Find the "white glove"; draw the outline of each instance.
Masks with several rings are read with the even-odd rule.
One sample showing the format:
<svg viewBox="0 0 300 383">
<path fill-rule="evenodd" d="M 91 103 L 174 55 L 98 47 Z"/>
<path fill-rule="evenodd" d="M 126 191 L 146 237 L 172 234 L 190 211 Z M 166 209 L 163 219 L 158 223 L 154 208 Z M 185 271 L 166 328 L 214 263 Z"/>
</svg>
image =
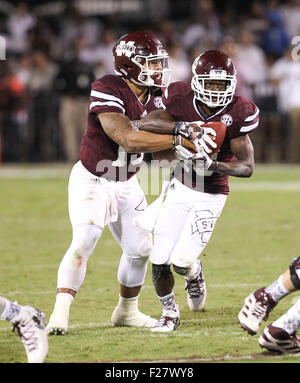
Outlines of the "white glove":
<svg viewBox="0 0 300 383">
<path fill-rule="evenodd" d="M 195 153 L 194 153 L 188 149 L 181 145 L 176 145 L 175 148 L 175 155 L 179 160 L 184 161 L 189 160 L 194 158 Z"/>
<path fill-rule="evenodd" d="M 178 159 L 182 161 L 192 160 L 196 160 L 197 162 L 197 166 L 207 169 L 210 167 L 213 162 L 213 161 L 208 155 L 202 147 L 200 147 L 199 152 L 195 153 L 186 148 L 181 145 L 177 145 L 176 147 L 175 145 L 175 154 Z"/>
<path fill-rule="evenodd" d="M 187 122 L 178 122 L 173 129 L 173 134 L 176 136 L 180 136 L 185 138 L 191 141 L 195 138 L 194 131 L 194 130 L 191 123 Z"/>
<path fill-rule="evenodd" d="M 207 127 L 203 127 L 203 133 L 200 137 L 193 140 L 193 143 L 198 151 L 199 152 L 200 152 L 200 148 L 203 148 L 204 149 L 206 153 L 210 153 L 213 151 L 206 145 L 209 144 L 212 148 L 216 148 L 218 146 L 217 145 L 212 139 L 210 136 L 211 135 L 215 137 L 216 137 L 216 133 L 214 129 Z"/>
<path fill-rule="evenodd" d="M 214 161 L 210 158 L 206 152 L 203 147 L 200 147 L 198 153 L 194 154 L 192 159 L 197 161 L 195 165 L 199 168 L 203 168 L 206 170 L 208 170 L 212 164 L 213 162 Z"/>
</svg>

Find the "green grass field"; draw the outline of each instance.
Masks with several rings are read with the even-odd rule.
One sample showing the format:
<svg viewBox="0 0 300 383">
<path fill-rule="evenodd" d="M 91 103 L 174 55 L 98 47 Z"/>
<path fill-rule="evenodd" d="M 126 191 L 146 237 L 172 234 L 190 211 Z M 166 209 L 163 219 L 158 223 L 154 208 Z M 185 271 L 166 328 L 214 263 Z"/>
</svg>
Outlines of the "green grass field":
<svg viewBox="0 0 300 383">
<path fill-rule="evenodd" d="M 175 293 L 181 310 L 181 326 L 177 331 L 168 335 L 152 334 L 149 329 L 113 328 L 110 324 L 110 316 L 118 300 L 119 286 L 116 275 L 121 251 L 107 228 L 89 261 L 86 278 L 72 305 L 69 332 L 65 337 L 49 337 L 49 353 L 46 361 L 50 363 L 75 362 L 211 362 L 258 363 L 271 362 L 299 363 L 300 359 L 292 356 L 274 356 L 262 351 L 258 344 L 259 334 L 251 337 L 240 328 L 237 322 L 237 315 L 243 304 L 244 299 L 251 291 L 270 283 L 286 269 L 294 257 L 299 256 L 300 238 L 299 224 L 300 200 L 300 166 L 270 166 L 257 166 L 255 174 L 249 179 L 231 179 L 231 192 L 210 242 L 201 256 L 208 290 L 205 312 L 193 313 L 188 309 L 183 279 L 176 275 Z M 59 263 L 71 241 L 71 230 L 67 208 L 67 188 L 70 166 L 63 165 L 15 167 L 3 165 L 0 169 L 0 251 L 1 257 L 0 280 L 0 294 L 21 304 L 29 304 L 41 308 L 49 319 L 55 301 L 56 276 Z M 0 363 L 27 362 L 23 346 L 7 321 L 0 321 Z M 151 266 L 149 265 L 146 281 L 140 296 L 140 309 L 149 315 L 159 318 L 162 311 L 151 282 Z M 282 300 L 270 315 L 269 321 L 274 320 L 291 306 L 295 298 L 300 295 L 296 292 Z M 148 196 L 149 203 L 154 197 Z"/>
</svg>

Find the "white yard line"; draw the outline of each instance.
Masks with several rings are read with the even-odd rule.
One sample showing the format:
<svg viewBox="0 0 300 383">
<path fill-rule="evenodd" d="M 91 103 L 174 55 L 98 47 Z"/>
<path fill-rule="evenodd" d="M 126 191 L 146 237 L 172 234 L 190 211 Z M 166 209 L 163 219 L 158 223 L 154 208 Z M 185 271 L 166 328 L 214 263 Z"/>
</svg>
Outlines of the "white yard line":
<svg viewBox="0 0 300 383">
<path fill-rule="evenodd" d="M 229 361 L 250 360 L 254 360 L 262 354 L 258 353 L 254 355 L 248 354 L 239 356 L 227 354 L 223 356 L 209 357 L 196 357 L 196 356 L 189 358 L 174 359 L 170 358 L 171 359 L 144 360 L 141 362 L 160 363 L 180 363 L 191 362 L 195 363 L 200 362 L 216 362 Z M 69 329 L 76 329 L 108 327 L 112 327 L 109 322 L 90 322 L 86 323 L 76 323 L 69 326 Z M 209 337 L 210 333 L 207 331 L 198 331 L 191 333 L 183 333 L 179 331 L 171 335 L 178 337 L 193 337 L 198 334 L 204 337 Z M 236 336 L 240 339 L 248 340 L 252 338 L 245 337 L 239 332 L 233 331 L 229 333 L 232 336 Z M 4 327 L 0 327 L 0 332 L 11 331 L 11 326 L 6 326 Z M 124 360 L 116 362 L 120 363 L 126 363 L 130 362 L 132 363 L 136 362 L 139 363 L 142 361 L 136 360 L 137 361 L 127 360 Z M 168 336 L 168 334 L 150 334 L 151 337 L 157 337 Z M 274 359 L 279 359 L 282 357 L 279 355 L 269 355 Z M 198 320 L 186 320 L 181 323 L 187 322 L 200 321 Z M 223 331 L 219 331 L 219 333 L 226 333 Z M 214 317 L 210 319 L 215 320 Z"/>
<path fill-rule="evenodd" d="M 53 178 L 63 178 L 68 179 L 72 166 L 71 164 L 47 164 L 7 165 L 3 165 L 0 168 L 0 179 L 16 179 L 21 178 L 30 179 Z M 297 180 L 297 173 L 295 173 L 295 181 L 256 181 L 252 178 L 245 181 L 236 179 L 232 177 L 229 184 L 232 191 L 300 191 L 300 181 Z M 148 168 L 144 165 L 138 175 L 142 187 L 147 195 L 157 195 L 160 193 L 160 189 L 159 185 L 162 181 L 163 173 L 158 171 L 156 167 Z M 293 171 L 294 168 L 296 172 L 300 169 L 300 166 L 278 165 L 258 165 L 257 170 L 256 168 L 257 173 L 265 172 L 272 173 L 285 170 Z M 152 184 L 148 183 L 148 173 Z"/>
<path fill-rule="evenodd" d="M 233 288 L 248 287 L 257 287 L 263 285 L 263 283 L 251 283 L 247 284 L 241 283 L 243 284 L 207 284 L 208 289 L 209 288 L 225 288 L 229 287 Z M 48 290 L 40 291 L 36 290 L 38 291 L 26 291 L 26 295 L 45 295 L 55 293 L 55 290 Z M 10 296 L 17 295 L 21 294 L 24 295 L 24 291 L 18 290 L 14 290 L 16 291 L 11 291 L 4 294 Z M 143 285 L 142 289 L 153 289 L 153 285 Z M 103 289 L 99 289 L 100 292 Z"/>
<path fill-rule="evenodd" d="M 263 182 L 259 181 L 245 182 L 238 182 L 234 181 L 236 182 L 230 183 L 230 190 L 235 191 L 290 191 L 300 191 L 300 181 L 288 181 L 280 183 L 278 182 Z"/>
<path fill-rule="evenodd" d="M 209 288 L 232 288 L 251 287 L 257 287 L 263 285 L 263 283 L 249 283 L 247 284 L 243 283 L 241 284 L 207 284 L 208 289 Z M 55 294 L 55 288 L 54 290 L 50 290 L 38 291 L 40 290 L 34 291 L 26 291 L 26 295 L 42 295 Z M 14 290 L 16 291 L 10 291 L 2 294 L 9 296 L 22 295 L 24 295 L 24 291 L 18 290 Z M 142 289 L 146 289 L 146 290 L 155 288 L 151 285 L 143 285 Z M 96 291 L 100 292 L 103 290 L 100 288 Z M 294 297 L 294 301 L 300 297 L 296 296 L 298 297 Z"/>
<path fill-rule="evenodd" d="M 108 322 L 100 322 L 98 323 L 94 322 L 90 322 L 88 323 L 76 323 L 72 325 L 69 326 L 69 329 L 74 329 L 91 328 L 110 327 L 112 327 L 112 325 Z M 0 331 L 4 331 L 11 330 L 11 326 L 7 326 L 0 328 Z"/>
<path fill-rule="evenodd" d="M 69 176 L 73 165 L 59 164 L 53 164 L 53 166 L 48 164 L 42 165 L 23 165 L 18 166 L 10 165 L 3 165 L 0 169 L 0 178 L 5 178 L 9 179 L 20 178 L 36 179 L 43 178 L 64 178 Z"/>
<path fill-rule="evenodd" d="M 159 364 L 168 363 L 188 363 L 215 362 L 230 361 L 251 360 L 256 360 L 258 356 L 260 356 L 259 352 L 257 355 L 246 355 L 236 356 L 228 354 L 224 356 L 218 357 L 205 358 L 201 357 L 196 357 L 177 359 L 172 359 L 146 360 L 141 361 L 147 363 L 161 363 Z M 273 359 L 280 359 L 280 356 L 277 356 L 271 355 L 267 357 L 271 357 Z M 132 363 L 132 361 L 128 360 L 126 361 L 118 361 L 118 363 Z M 140 363 L 140 361 L 135 361 L 136 363 Z M 161 367 L 163 368 L 163 364 Z M 293 356 L 295 355 L 294 353 Z"/>
</svg>

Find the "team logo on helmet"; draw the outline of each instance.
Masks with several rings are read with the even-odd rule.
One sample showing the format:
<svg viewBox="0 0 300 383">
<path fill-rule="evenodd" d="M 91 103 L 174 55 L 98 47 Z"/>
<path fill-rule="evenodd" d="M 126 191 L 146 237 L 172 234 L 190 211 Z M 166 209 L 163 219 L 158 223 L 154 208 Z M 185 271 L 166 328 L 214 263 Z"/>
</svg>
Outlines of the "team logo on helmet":
<svg viewBox="0 0 300 383">
<path fill-rule="evenodd" d="M 119 56 L 125 55 L 125 56 L 129 57 L 133 54 L 135 53 L 136 48 L 134 44 L 136 43 L 133 41 L 124 42 L 126 41 L 120 41 L 116 48 L 116 55 Z"/>
<path fill-rule="evenodd" d="M 120 38 L 115 44 L 112 50 L 113 52 L 115 71 L 120 75 L 138 85 L 150 87 L 165 87 L 169 84 L 170 78 L 170 71 L 168 67 L 168 54 L 163 48 L 161 42 L 154 36 L 146 32 L 137 31 L 128 34 Z"/>
<path fill-rule="evenodd" d="M 231 115 L 229 114 L 224 114 L 221 118 L 221 122 L 225 124 L 227 126 L 228 126 L 232 125 L 233 121 L 233 119 Z"/>
</svg>

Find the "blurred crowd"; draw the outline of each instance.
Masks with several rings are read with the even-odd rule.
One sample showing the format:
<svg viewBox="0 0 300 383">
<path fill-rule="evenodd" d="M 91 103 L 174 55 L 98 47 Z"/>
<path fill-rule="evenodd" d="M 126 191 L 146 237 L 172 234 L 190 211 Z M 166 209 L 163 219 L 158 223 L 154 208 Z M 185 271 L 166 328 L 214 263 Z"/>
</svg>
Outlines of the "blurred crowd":
<svg viewBox="0 0 300 383">
<path fill-rule="evenodd" d="M 169 63 L 173 81 L 191 81 L 191 63 L 200 52 L 207 49 L 220 49 L 231 57 L 238 71 L 238 84 L 236 93 L 255 101 L 261 112 L 261 128 L 251 137 L 254 142 L 257 162 L 277 162 L 300 163 L 300 0 L 275 1 L 251 1 L 248 6 L 241 9 L 236 1 L 228 1 L 220 8 L 211 0 L 155 0 L 130 2 L 135 9 L 120 8 L 121 0 L 116 11 L 104 12 L 106 2 L 100 0 L 86 1 L 84 7 L 80 1 L 58 1 L 46 6 L 29 5 L 30 3 L 0 1 L 0 35 L 6 39 L 6 60 L 0 61 L 0 140 L 3 162 L 29 162 L 58 161 L 75 162 L 78 158 L 79 147 L 82 134 L 85 129 L 91 81 L 109 73 L 114 73 L 111 49 L 115 41 L 125 33 L 140 29 L 151 31 L 163 42 L 170 56 Z"/>
</svg>

